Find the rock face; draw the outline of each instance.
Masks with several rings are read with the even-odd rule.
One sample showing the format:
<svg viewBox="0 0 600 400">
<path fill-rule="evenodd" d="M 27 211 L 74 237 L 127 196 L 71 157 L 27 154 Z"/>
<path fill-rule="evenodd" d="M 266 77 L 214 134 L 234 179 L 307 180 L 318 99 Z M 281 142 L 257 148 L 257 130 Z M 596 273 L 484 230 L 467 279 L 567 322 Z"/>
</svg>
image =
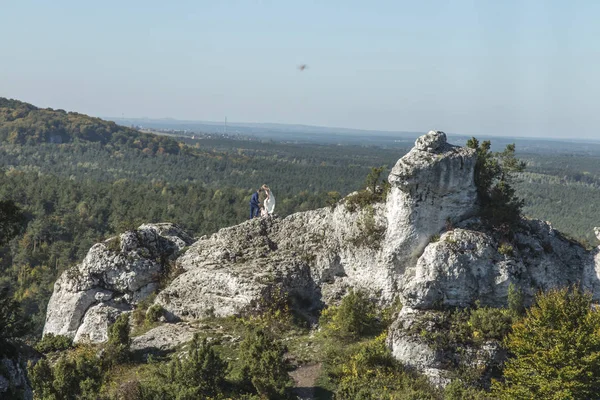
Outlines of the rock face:
<svg viewBox="0 0 600 400">
<path fill-rule="evenodd" d="M 492 343 L 477 349 L 465 348 L 460 359 L 431 349 L 410 327 L 435 307 L 466 307 L 478 300 L 484 305 L 501 306 L 506 304 L 509 283 L 521 287 L 529 300 L 540 289 L 579 283 L 600 299 L 600 251 L 588 252 L 576 243 L 569 241 L 547 223 L 525 220 L 509 244 L 474 218 L 478 210 L 477 192 L 474 180 L 476 156 L 473 150 L 449 145 L 443 132 L 433 131 L 417 139 L 414 148 L 395 164 L 388 179 L 392 187 L 384 202 L 349 212 L 348 197 L 335 207 L 293 214 L 283 219 L 272 217 L 247 221 L 194 242 L 187 234 L 171 224 L 143 225 L 138 231 L 122 234 L 117 246 L 116 239 L 95 245 L 81 264 L 60 276 L 49 304 L 45 332 L 68 335 L 78 340 L 106 341 L 107 327 L 119 313 L 130 311 L 135 304 L 155 291 L 165 260 L 174 260 L 181 273 L 158 293 L 155 302 L 163 307 L 170 321 L 189 321 L 208 316 L 226 316 L 246 313 L 266 306 L 285 292 L 298 310 L 308 313 L 338 300 L 351 288 L 366 289 L 384 305 L 399 297 L 405 308 L 390 329 L 387 342 L 395 357 L 425 373 L 436 383 L 442 385 L 448 381 L 448 365 L 493 365 L 502 356 Z M 164 327 L 139 340 L 139 348 L 166 346 L 173 342 L 166 336 L 178 334 Z"/>
<path fill-rule="evenodd" d="M 0 398 L 22 398 L 26 400 L 30 400 L 33 399 L 33 392 L 29 383 L 27 376 L 25 365 L 22 361 L 10 358 L 0 358 Z M 21 396 L 17 397 L 17 393 L 21 393 Z"/>
<path fill-rule="evenodd" d="M 274 285 L 315 309 L 340 297 L 348 287 L 361 287 L 375 293 L 386 303 L 399 294 L 398 287 L 404 269 L 415 262 L 418 255 L 433 234 L 437 234 L 450 221 L 459 221 L 473 214 L 476 203 L 476 191 L 473 183 L 475 156 L 472 150 L 449 145 L 443 132 L 431 132 L 417 140 L 417 146 L 398 161 L 388 178 L 392 186 L 387 203 L 350 213 L 342 204 L 334 209 L 323 209 L 295 214 L 284 219 L 253 220 L 221 231 L 194 244 L 177 262 L 185 272 L 160 293 L 156 300 L 169 312 L 171 318 L 192 319 L 209 315 L 221 316 L 235 314 L 255 306 Z"/>
<path fill-rule="evenodd" d="M 44 334 L 49 333 L 64 335 L 73 338 L 77 341 L 86 339 L 95 342 L 106 340 L 108 326 L 120 313 L 131 310 L 133 305 L 147 297 L 157 289 L 159 280 L 167 262 L 175 258 L 180 250 L 194 241 L 189 235 L 173 224 L 149 224 L 140 226 L 137 231 L 130 231 L 93 246 L 89 251 L 82 263 L 64 272 L 55 284 L 53 294 L 49 302 L 44 330 Z"/>
</svg>

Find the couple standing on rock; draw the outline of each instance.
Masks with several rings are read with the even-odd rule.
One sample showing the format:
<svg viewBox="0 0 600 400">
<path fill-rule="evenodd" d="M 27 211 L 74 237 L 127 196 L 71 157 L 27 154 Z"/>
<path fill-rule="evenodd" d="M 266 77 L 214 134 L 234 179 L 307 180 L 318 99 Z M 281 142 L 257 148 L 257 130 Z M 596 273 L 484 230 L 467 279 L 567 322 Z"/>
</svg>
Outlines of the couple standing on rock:
<svg viewBox="0 0 600 400">
<path fill-rule="evenodd" d="M 262 217 L 270 215 L 273 213 L 275 205 L 275 198 L 270 189 L 265 183 L 252 195 L 250 202 L 250 219 L 260 216 Z M 260 203 L 259 198 L 261 190 L 265 192 L 265 196 L 263 204 Z"/>
</svg>

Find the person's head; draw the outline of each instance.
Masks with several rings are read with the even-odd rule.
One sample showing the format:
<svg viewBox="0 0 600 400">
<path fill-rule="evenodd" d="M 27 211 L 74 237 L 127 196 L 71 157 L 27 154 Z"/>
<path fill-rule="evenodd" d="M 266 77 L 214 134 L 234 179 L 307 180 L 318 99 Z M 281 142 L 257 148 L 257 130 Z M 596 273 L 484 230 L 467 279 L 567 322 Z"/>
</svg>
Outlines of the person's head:
<svg viewBox="0 0 600 400">
<path fill-rule="evenodd" d="M 265 184 L 263 184 L 261 188 L 263 190 L 267 190 L 270 188 Z"/>
</svg>

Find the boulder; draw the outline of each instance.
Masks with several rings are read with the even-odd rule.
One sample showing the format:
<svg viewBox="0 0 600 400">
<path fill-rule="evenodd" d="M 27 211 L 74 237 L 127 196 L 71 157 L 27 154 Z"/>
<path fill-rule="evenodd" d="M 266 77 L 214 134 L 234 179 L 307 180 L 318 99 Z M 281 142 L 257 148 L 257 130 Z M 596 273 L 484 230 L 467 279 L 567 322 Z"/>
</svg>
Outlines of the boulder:
<svg viewBox="0 0 600 400">
<path fill-rule="evenodd" d="M 158 282 L 165 267 L 163 263 L 176 258 L 181 250 L 192 243 L 193 239 L 179 227 L 173 224 L 144 224 L 134 231 L 125 232 L 119 236 L 93 246 L 89 251 L 82 263 L 64 272 L 55 283 L 54 290 L 48 305 L 44 334 L 50 333 L 64 335 L 79 341 L 85 337 L 93 342 L 106 340 L 108 326 L 119 313 L 131 310 L 135 304 L 152 294 L 158 286 Z"/>
</svg>

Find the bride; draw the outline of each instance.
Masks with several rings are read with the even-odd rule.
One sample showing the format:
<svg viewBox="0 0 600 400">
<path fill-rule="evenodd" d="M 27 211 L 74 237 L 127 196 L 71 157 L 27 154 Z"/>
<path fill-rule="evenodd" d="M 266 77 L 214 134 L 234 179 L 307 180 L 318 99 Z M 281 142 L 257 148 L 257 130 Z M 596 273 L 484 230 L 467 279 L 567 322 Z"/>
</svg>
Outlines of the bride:
<svg viewBox="0 0 600 400">
<path fill-rule="evenodd" d="M 266 197 L 264 201 L 264 209 L 266 213 L 266 215 L 270 215 L 273 213 L 275 205 L 275 198 L 269 187 L 265 184 L 263 184 L 261 188 L 265 192 L 266 196 Z"/>
</svg>

